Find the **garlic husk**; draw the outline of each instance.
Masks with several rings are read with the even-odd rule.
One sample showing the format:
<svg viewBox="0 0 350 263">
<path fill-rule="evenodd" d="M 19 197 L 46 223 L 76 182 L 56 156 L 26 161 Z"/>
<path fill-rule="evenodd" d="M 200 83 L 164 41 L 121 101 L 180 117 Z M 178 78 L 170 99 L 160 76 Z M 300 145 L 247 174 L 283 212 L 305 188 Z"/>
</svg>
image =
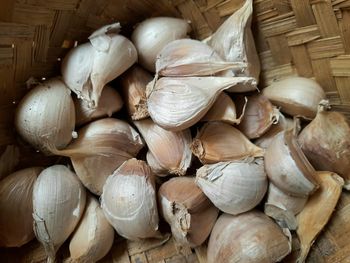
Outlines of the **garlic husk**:
<svg viewBox="0 0 350 263">
<path fill-rule="evenodd" d="M 103 89 L 100 99 L 99 105 L 95 108 L 90 108 L 87 102 L 78 98 L 74 98 L 74 101 L 76 113 L 76 126 L 80 126 L 84 124 L 88 123 L 99 118 L 108 116 L 109 117 L 114 113 L 120 110 L 123 106 L 123 102 L 118 92 L 110 86 L 106 85 Z"/>
<path fill-rule="evenodd" d="M 41 151 L 46 154 L 50 154 L 56 149 L 61 149 L 67 146 L 71 140 L 75 125 L 75 110 L 73 101 L 70 94 L 71 92 L 63 82 L 59 78 L 54 78 L 40 84 L 28 92 L 20 102 L 16 110 L 15 125 L 17 131 L 21 137 L 29 143 L 36 149 Z"/>
<path fill-rule="evenodd" d="M 180 244 L 186 246 L 195 247 L 201 245 L 208 237 L 217 218 L 219 211 L 196 185 L 194 177 L 175 177 L 164 183 L 161 186 L 158 193 L 158 197 L 162 215 L 171 227 L 172 233 L 176 241 Z"/>
<path fill-rule="evenodd" d="M 195 124 L 207 113 L 222 91 L 239 83 L 254 82 L 253 78 L 241 77 L 170 77 L 163 77 L 156 82 L 154 87 L 148 92 L 148 109 L 151 117 L 155 123 L 167 130 L 177 131 L 185 129 Z"/>
<path fill-rule="evenodd" d="M 20 151 L 18 146 L 17 145 L 13 145 L 9 144 L 11 145 L 6 145 L 6 147 L 2 153 L 0 157 L 0 180 L 12 173 L 18 164 L 20 160 Z"/>
<path fill-rule="evenodd" d="M 45 169 L 41 172 L 34 185 L 33 194 L 33 208 L 34 230 L 36 236 L 43 246 L 48 257 L 48 261 L 54 262 L 56 252 L 74 230 L 78 223 L 84 211 L 86 195 L 85 189 L 79 181 L 75 174 L 69 170 L 66 166 L 60 165 L 55 165 Z"/>
<path fill-rule="evenodd" d="M 138 24 L 132 34 L 131 39 L 135 46 L 138 52 L 139 60 L 139 64 L 146 69 L 152 72 L 155 72 L 155 64 L 157 56 L 164 46 L 173 41 L 179 39 L 186 38 L 188 34 L 191 30 L 190 26 L 188 22 L 182 19 L 169 17 L 157 17 L 153 18 L 149 18 Z"/>
<path fill-rule="evenodd" d="M 242 117 L 241 121 L 238 126 L 238 129 L 250 139 L 258 138 L 268 131 L 272 125 L 278 123 L 279 114 L 279 110 L 271 104 L 265 96 L 261 95 L 255 95 L 250 97 L 249 95 L 247 104 L 245 108 L 244 116 Z M 243 108 L 245 102 L 242 97 L 236 102 L 238 108 Z"/>
<path fill-rule="evenodd" d="M 350 127 L 344 115 L 340 113 L 328 111 L 325 109 L 329 106 L 327 101 L 323 101 L 320 105 L 319 110 L 314 120 L 303 129 L 299 135 L 298 140 L 304 153 L 312 165 L 318 170 L 326 170 L 335 172 L 344 178 L 345 182 L 345 188 L 349 190 L 350 186 Z"/>
<path fill-rule="evenodd" d="M 155 237 L 159 236 L 158 227 L 158 216 L 156 198 L 154 177 L 150 168 L 144 161 L 137 160 L 133 158 L 123 163 L 107 180 L 103 188 L 103 192 L 101 196 L 101 202 L 102 208 L 106 217 L 109 222 L 120 235 L 128 239 L 135 240 L 143 238 Z"/>
<path fill-rule="evenodd" d="M 222 121 L 231 124 L 239 124 L 244 114 L 244 111 L 238 119 L 237 117 L 237 113 L 235 104 L 231 97 L 224 92 L 222 92 L 218 97 L 215 102 L 209 110 L 201 120 L 202 121 Z"/>
<path fill-rule="evenodd" d="M 125 102 L 128 113 L 132 120 L 138 120 L 143 119 L 149 117 L 147 106 L 146 87 L 147 85 L 153 78 L 149 73 L 142 68 L 138 66 L 133 66 L 133 67 L 126 72 L 126 73 L 121 76 L 121 81 L 123 92 Z"/>
<path fill-rule="evenodd" d="M 130 40 L 121 35 L 117 34 L 120 28 L 119 22 L 114 24 L 108 25 L 96 31 L 89 37 L 89 42 L 79 45 L 71 50 L 64 59 L 61 67 L 61 71 L 64 81 L 71 90 L 80 98 L 86 101 L 90 107 L 97 107 L 98 105 L 102 90 L 107 83 L 116 78 L 134 64 L 137 60 L 137 52 L 135 47 Z"/>
<path fill-rule="evenodd" d="M 69 244 L 69 247 L 71 263 L 75 263 L 96 262 L 105 256 L 111 248 L 114 240 L 114 229 L 107 221 L 101 208 L 98 201 L 91 195 L 87 195 L 85 211 L 76 229 L 73 234 Z"/>
<path fill-rule="evenodd" d="M 208 122 L 199 131 L 196 137 L 191 144 L 191 148 L 194 155 L 198 157 L 201 162 L 205 164 L 216 163 L 222 161 L 228 161 L 241 160 L 250 157 L 262 157 L 264 154 L 264 150 L 256 146 L 252 143 L 236 128 L 228 124 L 220 122 Z"/>
<path fill-rule="evenodd" d="M 263 135 L 254 141 L 254 144 L 264 149 L 267 149 L 273 140 L 275 135 L 277 135 L 279 132 L 291 129 L 294 127 L 293 122 L 293 120 L 289 118 L 286 118 L 283 114 L 279 112 L 278 121 L 277 123 L 272 125 L 268 131 L 263 134 Z"/>
<path fill-rule="evenodd" d="M 242 62 L 225 62 L 212 48 L 198 40 L 188 39 L 178 39 L 180 40 L 175 40 L 166 45 L 157 56 L 156 65 L 156 75 L 161 76 L 205 76 L 212 75 L 225 70 L 234 68 L 241 70 L 245 68 L 246 64 Z"/>
<path fill-rule="evenodd" d="M 321 100 L 325 99 L 325 93 L 320 85 L 315 81 L 311 79 L 300 77 L 290 77 L 285 79 L 275 82 L 269 86 L 263 89 L 262 93 L 275 105 L 279 107 L 281 111 L 290 115 L 298 117 L 302 117 L 308 119 L 312 119 L 316 116 L 317 110 L 318 105 Z"/>
<path fill-rule="evenodd" d="M 317 183 L 315 180 L 315 171 L 301 150 L 294 135 L 292 130 L 291 130 L 281 132 L 275 136 L 272 142 L 265 152 L 265 168 L 270 181 L 281 190 L 287 194 L 295 196 L 306 197 L 317 189 Z"/>
<path fill-rule="evenodd" d="M 234 263 L 242 262 L 257 263 L 278 262 L 291 252 L 291 243 L 280 227 L 264 214 L 256 210 L 254 210 L 235 216 L 227 214 L 222 214 L 218 219 L 212 231 L 209 241 L 207 253 L 208 259 L 208 263 L 221 263 L 225 262 Z"/>
<path fill-rule="evenodd" d="M 340 197 L 344 183 L 344 180 L 336 174 L 331 172 L 317 172 L 316 178 L 320 186 L 318 190 L 310 197 L 304 208 L 297 217 L 298 225 L 297 233 L 299 238 L 301 251 L 297 262 L 300 263 L 305 262 L 309 251 L 316 238 L 328 222 L 333 212 Z"/>
<path fill-rule="evenodd" d="M 20 170 L 9 175 L 0 181 L 0 247 L 19 247 L 25 244 L 34 238 L 32 214 L 33 210 L 33 198 L 32 200 L 34 182 L 39 174 L 43 169 L 39 167 L 33 167 Z"/>
<path fill-rule="evenodd" d="M 192 155 L 191 151 L 190 146 L 192 139 L 190 130 L 188 129 L 176 132 L 168 131 L 155 124 L 151 119 L 144 119 L 146 120 L 134 121 L 135 125 L 143 137 L 147 145 L 149 150 L 163 171 L 165 171 L 171 174 L 181 175 L 185 175 L 187 170 L 191 163 Z M 152 165 L 150 164 L 150 165 L 152 169 Z M 151 169 L 155 172 L 155 170 Z"/>
<path fill-rule="evenodd" d="M 262 158 L 250 158 L 241 161 L 221 162 L 204 166 L 197 170 L 196 177 L 196 183 L 217 208 L 226 213 L 233 214 L 239 214 L 251 210 L 260 203 L 266 192 L 268 184 L 267 177 L 264 170 L 264 163 Z"/>
<path fill-rule="evenodd" d="M 141 137 L 137 131 L 124 121 L 112 118 L 105 118 L 93 122 L 85 126 L 78 131 L 78 138 L 73 141 L 66 149 L 56 152 L 56 154 L 70 157 L 72 161 L 75 170 L 79 178 L 86 187 L 92 192 L 98 195 L 102 194 L 102 189 L 107 177 L 125 161 L 136 156 L 144 145 Z"/>
<path fill-rule="evenodd" d="M 238 76 L 246 76 L 253 77 L 257 82 L 259 81 L 260 67 L 259 57 L 256 50 L 253 36 L 250 28 L 253 9 L 253 0 L 246 0 L 242 7 L 232 14 L 217 30 L 208 41 L 208 45 L 212 47 L 225 61 L 236 62 L 243 61 L 249 63 L 245 70 L 237 70 L 233 73 Z M 229 89 L 230 92 L 240 92 L 255 91 L 257 83 L 244 83 L 238 85 L 233 89 Z"/>
</svg>

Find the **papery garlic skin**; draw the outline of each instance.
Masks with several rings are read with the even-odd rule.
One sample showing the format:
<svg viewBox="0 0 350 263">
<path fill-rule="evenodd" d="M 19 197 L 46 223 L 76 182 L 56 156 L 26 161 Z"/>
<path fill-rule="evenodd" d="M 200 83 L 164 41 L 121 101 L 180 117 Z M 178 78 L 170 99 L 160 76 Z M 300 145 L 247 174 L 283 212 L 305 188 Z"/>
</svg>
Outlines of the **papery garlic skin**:
<svg viewBox="0 0 350 263">
<path fill-rule="evenodd" d="M 167 44 L 174 40 L 179 39 L 186 38 L 191 29 L 189 23 L 183 19 L 168 17 L 153 17 L 145 20 L 136 26 L 136 27 L 132 34 L 131 39 L 135 46 L 138 52 L 140 65 L 151 72 L 155 72 L 155 66 L 156 58 L 158 54 L 163 48 Z"/>
<path fill-rule="evenodd" d="M 212 202 L 212 203 L 222 211 L 233 215 L 242 213 L 250 210 L 260 203 L 266 192 L 268 184 L 267 177 L 264 170 L 264 163 L 262 158 L 248 158 L 247 160 L 230 162 L 222 162 L 204 166 L 197 170 L 196 177 L 196 183 L 199 187 Z"/>
<path fill-rule="evenodd" d="M 87 195 L 86 206 L 84 213 L 80 222 L 72 236 L 69 246 L 71 263 L 77 263 L 96 262 L 105 256 L 111 248 L 114 240 L 114 228 L 108 223 L 98 202 L 92 195 Z"/>
<path fill-rule="evenodd" d="M 101 196 L 101 202 L 102 208 L 106 217 L 109 222 L 120 235 L 128 239 L 135 240 L 146 238 L 159 236 L 158 227 L 158 217 L 154 178 L 150 168 L 145 162 L 134 159 L 130 159 L 118 168 L 107 180 L 103 188 L 103 192 Z"/>
<path fill-rule="evenodd" d="M 25 244 L 34 238 L 32 212 L 33 214 L 33 202 L 32 198 L 33 192 L 33 188 L 35 181 L 43 168 L 39 167 L 33 167 L 20 170 L 9 175 L 0 181 L 0 247 L 19 247 Z"/>
<path fill-rule="evenodd" d="M 40 84 L 28 92 L 20 102 L 16 110 L 15 123 L 15 127 L 20 136 L 29 143 L 36 149 L 42 151 L 46 154 L 50 154 L 56 149 L 61 149 L 67 146 L 72 139 L 72 132 L 74 131 L 75 123 L 75 110 L 73 101 L 70 94 L 71 92 L 63 82 L 59 78 L 55 78 L 46 81 Z"/>
<path fill-rule="evenodd" d="M 86 195 L 85 189 L 79 181 L 76 175 L 65 166 L 61 165 L 54 165 L 42 171 L 39 176 L 34 185 L 33 194 L 33 208 L 34 230 L 36 237 L 44 247 L 49 260 L 54 260 L 57 251 L 74 230 L 78 223 L 84 211 Z"/>
</svg>

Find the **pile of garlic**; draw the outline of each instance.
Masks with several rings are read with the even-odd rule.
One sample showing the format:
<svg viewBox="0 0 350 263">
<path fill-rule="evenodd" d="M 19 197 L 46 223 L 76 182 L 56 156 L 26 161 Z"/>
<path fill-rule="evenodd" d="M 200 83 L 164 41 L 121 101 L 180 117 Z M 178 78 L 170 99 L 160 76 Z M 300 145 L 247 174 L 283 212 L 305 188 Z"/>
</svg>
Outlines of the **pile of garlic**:
<svg viewBox="0 0 350 263">
<path fill-rule="evenodd" d="M 242 6 L 205 42 L 187 38 L 191 25 L 183 19 L 162 17 L 148 19 L 136 26 L 130 40 L 119 34 L 120 27 L 118 23 L 105 26 L 94 32 L 87 42 L 72 49 L 63 60 L 61 72 L 63 76 L 44 81 L 28 92 L 18 106 L 15 118 L 16 131 L 25 141 L 44 154 L 70 157 L 59 164 L 48 167 L 30 167 L 11 174 L 0 181 L 0 245 L 6 247 L 19 247 L 36 237 L 44 247 L 49 262 L 54 262 L 58 250 L 65 242 L 69 243 L 70 262 L 96 262 L 105 256 L 112 246 L 115 234 L 131 240 L 162 237 L 165 233 L 159 230 L 160 222 L 165 221 L 178 245 L 192 247 L 208 244 L 208 263 L 221 262 L 278 262 L 292 252 L 292 232 L 300 241 L 299 263 L 304 261 L 312 244 L 329 219 L 337 203 L 343 187 L 350 189 L 350 127 L 343 115 L 330 111 L 322 88 L 314 80 L 298 77 L 281 80 L 253 94 L 258 84 L 260 67 L 251 32 L 252 0 L 246 0 Z M 108 83 L 117 78 L 121 81 L 119 89 Z M 124 105 L 127 113 L 115 115 Z M 301 131 L 301 121 L 306 127 Z"/>
</svg>

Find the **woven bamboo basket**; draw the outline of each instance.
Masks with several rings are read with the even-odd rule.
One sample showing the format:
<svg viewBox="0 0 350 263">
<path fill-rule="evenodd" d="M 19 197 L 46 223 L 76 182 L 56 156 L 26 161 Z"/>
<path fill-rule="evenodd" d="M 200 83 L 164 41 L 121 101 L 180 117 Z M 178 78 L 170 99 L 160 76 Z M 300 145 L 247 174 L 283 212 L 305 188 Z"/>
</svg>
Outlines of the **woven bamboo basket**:
<svg viewBox="0 0 350 263">
<path fill-rule="evenodd" d="M 61 59 L 76 42 L 85 42 L 89 34 L 98 27 L 117 21 L 121 22 L 125 35 L 131 32 L 132 26 L 148 17 L 155 16 L 171 16 L 182 17 L 191 21 L 194 38 L 203 39 L 211 35 L 222 23 L 226 18 L 240 7 L 244 0 L 13 0 L 1 0 L 0 9 L 0 143 L 1 163 L 0 175 L 22 167 L 33 165 L 48 165 L 60 161 L 55 158 L 44 157 L 24 145 L 15 134 L 12 123 L 15 106 L 26 92 L 26 82 L 31 76 L 40 79 L 52 77 L 59 74 L 59 66 Z M 350 117 L 350 0 L 254 0 L 253 31 L 262 66 L 261 79 L 260 83 L 262 87 L 278 79 L 293 75 L 315 78 L 323 87 L 334 108 Z M 141 242 L 131 242 L 117 238 L 111 251 L 101 262 L 125 263 L 182 262 L 195 262 L 206 263 L 206 250 L 205 245 L 195 249 L 180 249 L 169 235 L 161 240 L 145 240 Z M 350 262 L 350 194 L 344 192 L 333 217 L 311 250 L 308 262 L 323 263 Z M 0 262 L 44 262 L 45 258 L 44 252 L 38 242 L 34 241 L 18 249 L 0 249 Z M 61 259 L 68 252 L 65 244 L 61 250 Z M 291 255 L 285 262 L 296 262 Z"/>
</svg>

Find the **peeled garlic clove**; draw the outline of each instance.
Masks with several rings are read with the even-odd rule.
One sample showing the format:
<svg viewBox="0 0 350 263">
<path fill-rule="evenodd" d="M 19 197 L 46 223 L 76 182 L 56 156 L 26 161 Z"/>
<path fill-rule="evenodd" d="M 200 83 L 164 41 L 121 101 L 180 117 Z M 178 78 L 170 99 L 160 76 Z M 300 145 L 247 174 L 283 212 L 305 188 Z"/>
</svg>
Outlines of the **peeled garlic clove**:
<svg viewBox="0 0 350 263">
<path fill-rule="evenodd" d="M 98 105 L 102 90 L 107 83 L 116 78 L 134 64 L 137 60 L 137 52 L 132 42 L 125 37 L 116 33 L 120 27 L 119 23 L 104 26 L 104 27 L 94 32 L 89 38 L 90 42 L 78 46 L 72 49 L 65 57 L 62 64 L 61 71 L 64 81 L 71 90 L 80 98 L 87 101 L 90 107 L 97 107 Z"/>
<path fill-rule="evenodd" d="M 290 115 L 295 116 L 300 116 L 307 119 L 312 119 L 316 116 L 317 110 L 318 105 L 321 100 L 325 99 L 325 94 L 321 86 L 315 81 L 311 79 L 300 77 L 291 77 L 275 82 L 269 86 L 263 89 L 263 95 L 267 97 L 274 105 L 279 106 L 281 111 Z"/>
<path fill-rule="evenodd" d="M 127 109 L 128 113 L 132 120 L 138 120 L 143 119 L 149 117 L 147 106 L 146 88 L 147 84 L 154 78 L 146 71 L 139 66 L 135 66 L 122 75 L 121 80 L 125 102 Z"/>
<path fill-rule="evenodd" d="M 134 121 L 135 126 L 136 126 L 143 137 L 152 155 L 163 171 L 166 171 L 171 174 L 181 175 L 185 175 L 187 170 L 191 163 L 192 155 L 190 147 L 190 144 L 192 140 L 190 130 L 187 129 L 182 131 L 176 132 L 169 131 L 165 130 L 157 125 L 150 119 L 144 119 L 146 120 Z"/>
<path fill-rule="evenodd" d="M 260 157 L 264 155 L 264 150 L 256 146 L 247 139 L 239 130 L 228 124 L 220 122 L 209 122 L 202 127 L 193 141 L 191 147 L 193 154 L 198 157 L 201 162 L 205 164 L 210 163 L 216 163 L 222 161 L 228 161 L 241 160 L 250 157 Z"/>
<path fill-rule="evenodd" d="M 171 227 L 172 233 L 176 241 L 181 245 L 195 247 L 200 245 L 207 239 L 216 220 L 219 211 L 196 185 L 194 177 L 175 177 L 162 184 L 158 192 L 158 196 L 162 214 L 164 218 Z"/>
<path fill-rule="evenodd" d="M 75 174 L 66 167 L 62 165 L 54 165 L 42 171 L 34 184 L 33 197 L 33 208 L 34 230 L 37 239 L 41 242 L 50 261 L 54 262 L 56 252 L 74 230 L 80 219 L 84 211 L 86 195 L 85 189 L 81 184 Z"/>
<path fill-rule="evenodd" d="M 257 81 L 259 80 L 260 66 L 259 58 L 256 50 L 253 36 L 250 28 L 253 9 L 253 0 L 246 0 L 242 7 L 232 14 L 217 30 L 208 41 L 208 43 L 221 57 L 227 61 L 236 62 L 241 61 L 248 62 L 248 66 L 245 70 L 235 71 L 235 75 L 240 76 L 248 76 L 253 77 Z M 257 83 L 244 83 L 236 86 L 233 90 L 229 89 L 230 92 L 240 92 L 255 91 Z"/>
<path fill-rule="evenodd" d="M 89 122 L 106 116 L 110 117 L 114 113 L 120 110 L 123 106 L 123 102 L 120 96 L 117 91 L 110 86 L 105 86 L 102 92 L 99 105 L 95 108 L 90 108 L 87 102 L 78 98 L 74 98 L 74 101 L 76 113 L 76 126 L 80 126 Z"/>
<path fill-rule="evenodd" d="M 156 58 L 158 54 L 163 48 L 166 45 L 174 40 L 179 39 L 186 38 L 188 34 L 191 30 L 190 26 L 188 22 L 182 19 L 169 17 L 156 17 L 154 18 L 150 18 L 145 20 L 138 25 L 136 27 L 132 34 L 131 38 L 138 52 L 140 65 L 151 72 L 155 72 L 155 66 Z"/>
<path fill-rule="evenodd" d="M 130 159 L 118 168 L 107 180 L 103 188 L 103 192 L 101 196 L 101 202 L 102 208 L 107 219 L 117 232 L 122 236 L 128 239 L 135 240 L 142 238 L 146 238 L 158 236 L 158 216 L 155 189 L 154 177 L 150 168 L 145 162 L 134 159 Z"/>
<path fill-rule="evenodd" d="M 278 121 L 277 123 L 272 125 L 269 130 L 256 140 L 255 139 L 254 144 L 264 149 L 267 149 L 272 142 L 274 138 L 279 132 L 291 129 L 293 128 L 293 120 L 289 118 L 286 118 L 283 114 L 279 112 Z"/>
<path fill-rule="evenodd" d="M 312 165 L 318 170 L 327 170 L 335 172 L 344 178 L 345 182 L 345 188 L 349 190 L 350 186 L 350 127 L 344 115 L 340 113 L 328 111 L 325 108 L 329 106 L 327 101 L 323 101 L 315 118 L 310 124 L 305 127 L 299 135 L 298 140 L 304 153 Z"/>
<path fill-rule="evenodd" d="M 238 126 L 238 129 L 250 139 L 258 138 L 269 130 L 272 125 L 278 123 L 279 114 L 279 110 L 271 104 L 265 96 L 261 95 L 256 95 L 252 96 L 249 96 L 244 115 L 241 121 Z M 243 108 L 245 102 L 242 97 L 236 102 L 238 108 Z"/>
<path fill-rule="evenodd" d="M 287 194 L 302 197 L 306 197 L 317 189 L 317 183 L 315 180 L 315 171 L 301 150 L 291 129 L 287 131 L 281 132 L 275 136 L 272 142 L 265 152 L 265 163 L 266 171 L 270 181 L 281 190 Z"/>
<path fill-rule="evenodd" d="M 212 201 L 215 206 L 225 213 L 234 214 L 239 214 L 250 210 L 260 203 L 266 192 L 268 183 L 264 168 L 264 161 L 260 158 L 249 158 L 242 161 L 222 162 L 204 166 L 197 170 L 196 179 L 196 183 L 202 190 L 207 197 Z"/>
<path fill-rule="evenodd" d="M 71 140 L 75 125 L 75 110 L 73 101 L 70 94 L 71 92 L 61 80 L 57 79 L 50 79 L 37 86 L 28 92 L 21 101 L 16 110 L 15 125 L 17 131 L 21 137 L 29 143 L 36 149 L 42 151 L 48 155 L 56 149 L 61 149 L 67 146 Z"/>
<path fill-rule="evenodd" d="M 32 168 L 23 169 L 11 174 L 0 181 L 0 247 L 19 247 L 25 244 L 34 238 L 32 214 L 33 210 L 33 201 L 32 197 L 33 193 L 33 185 L 39 174 L 43 169 L 39 167 L 34 167 Z"/>
<path fill-rule="evenodd" d="M 86 207 L 84 213 L 80 222 L 72 236 L 69 245 L 71 263 L 96 262 L 105 256 L 111 248 L 114 240 L 114 228 L 108 223 L 98 202 L 92 195 L 88 195 L 86 201 Z"/>
<path fill-rule="evenodd" d="M 181 39 L 179 40 L 175 40 L 166 45 L 157 56 L 156 65 L 156 74 L 160 76 L 204 76 L 213 75 L 219 72 L 229 69 L 234 68 L 242 70 L 247 65 L 242 62 L 225 62 L 212 48 L 198 40 L 188 39 Z"/>
<path fill-rule="evenodd" d="M 223 90 L 243 82 L 254 82 L 253 79 L 245 77 L 183 77 L 185 78 L 177 77 L 163 77 L 156 82 L 155 85 L 148 95 L 148 104 L 149 114 L 155 123 L 167 130 L 177 131 L 185 129 L 198 122 L 209 110 Z"/>
<path fill-rule="evenodd" d="M 298 225 L 297 233 L 300 241 L 301 252 L 297 262 L 301 263 L 305 261 L 309 251 L 316 238 L 325 226 L 330 218 L 340 197 L 344 183 L 344 180 L 336 174 L 331 172 L 317 172 L 316 178 L 320 186 L 318 190 L 310 197 L 304 208 L 297 217 Z"/>
<path fill-rule="evenodd" d="M 255 210 L 235 216 L 227 214 L 222 214 L 217 221 L 212 231 L 209 241 L 207 253 L 208 259 L 208 263 L 231 262 L 229 263 L 247 262 L 251 263 L 272 262 L 278 262 L 291 252 L 291 246 L 290 242 L 278 225 L 261 212 Z"/>
</svg>

